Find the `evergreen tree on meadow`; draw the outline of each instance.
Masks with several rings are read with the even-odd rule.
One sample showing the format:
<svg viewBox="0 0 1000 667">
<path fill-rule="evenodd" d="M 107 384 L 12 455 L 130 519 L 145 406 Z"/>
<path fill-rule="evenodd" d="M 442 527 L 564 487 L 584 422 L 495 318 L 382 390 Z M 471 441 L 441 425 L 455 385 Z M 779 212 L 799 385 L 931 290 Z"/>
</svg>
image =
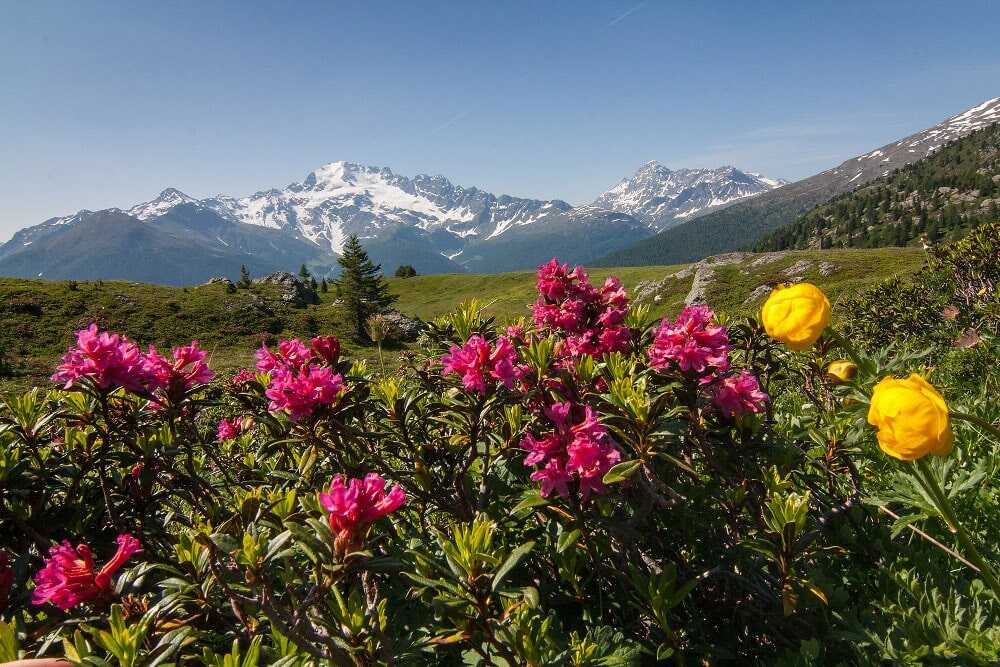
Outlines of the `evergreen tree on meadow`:
<svg viewBox="0 0 1000 667">
<path fill-rule="evenodd" d="M 327 281 L 325 277 L 324 276 L 321 280 L 320 285 L 320 290 L 323 294 L 328 292 L 328 285 Z"/>
<path fill-rule="evenodd" d="M 345 244 L 338 262 L 342 268 L 341 275 L 334 283 L 342 301 L 344 310 L 357 338 L 361 340 L 367 339 L 366 322 L 370 316 L 387 310 L 398 298 L 389 293 L 389 286 L 383 278 L 380 265 L 376 265 L 371 261 L 356 235 L 351 235 Z"/>
<path fill-rule="evenodd" d="M 239 287 L 244 288 L 249 288 L 251 284 L 251 277 L 249 272 L 245 264 L 241 265 L 240 274 L 240 278 L 238 284 Z"/>
<path fill-rule="evenodd" d="M 308 285 L 311 275 L 307 268 L 303 262 L 300 267 L 298 275 L 302 282 Z"/>
</svg>

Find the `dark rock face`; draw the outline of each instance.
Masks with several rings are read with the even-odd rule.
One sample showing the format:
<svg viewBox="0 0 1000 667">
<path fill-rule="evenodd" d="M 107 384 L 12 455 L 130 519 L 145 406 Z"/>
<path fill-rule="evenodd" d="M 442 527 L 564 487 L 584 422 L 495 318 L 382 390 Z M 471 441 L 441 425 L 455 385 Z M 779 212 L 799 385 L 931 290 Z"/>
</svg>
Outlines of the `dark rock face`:
<svg viewBox="0 0 1000 667">
<path fill-rule="evenodd" d="M 391 310 L 383 314 L 383 316 L 393 329 L 397 339 L 403 341 L 409 341 L 416 340 L 421 332 L 424 328 L 424 323 L 420 320 L 416 318 L 411 318 L 396 310 Z"/>
</svg>

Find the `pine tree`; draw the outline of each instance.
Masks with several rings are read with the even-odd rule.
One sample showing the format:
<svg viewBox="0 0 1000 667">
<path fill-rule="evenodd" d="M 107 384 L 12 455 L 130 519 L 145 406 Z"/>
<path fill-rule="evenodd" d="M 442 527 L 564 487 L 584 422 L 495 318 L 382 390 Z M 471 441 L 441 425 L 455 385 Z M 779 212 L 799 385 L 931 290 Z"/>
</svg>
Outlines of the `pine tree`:
<svg viewBox="0 0 1000 667">
<path fill-rule="evenodd" d="M 249 288 L 251 284 L 251 277 L 246 265 L 241 265 L 240 274 L 240 278 L 238 283 L 238 287 L 245 288 Z"/>
<path fill-rule="evenodd" d="M 307 268 L 303 262 L 300 267 L 298 274 L 300 278 L 305 284 L 309 284 L 309 280 L 311 275 Z"/>
<path fill-rule="evenodd" d="M 358 339 L 367 340 L 366 322 L 370 316 L 387 310 L 397 297 L 390 294 L 388 285 L 381 275 L 381 265 L 376 265 L 371 261 L 356 235 L 351 235 L 345 244 L 338 262 L 342 268 L 341 275 L 334 283 L 343 302 L 343 306 Z"/>
<path fill-rule="evenodd" d="M 327 281 L 325 277 L 324 276 L 321 280 L 320 285 L 320 290 L 323 294 L 328 292 L 328 285 Z"/>
</svg>

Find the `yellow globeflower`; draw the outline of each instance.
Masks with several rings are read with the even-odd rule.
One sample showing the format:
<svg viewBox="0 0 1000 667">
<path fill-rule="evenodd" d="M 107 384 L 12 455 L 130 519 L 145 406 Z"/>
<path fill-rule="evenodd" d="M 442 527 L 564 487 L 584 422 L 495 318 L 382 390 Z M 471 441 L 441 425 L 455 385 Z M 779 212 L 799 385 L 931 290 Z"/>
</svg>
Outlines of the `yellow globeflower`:
<svg viewBox="0 0 1000 667">
<path fill-rule="evenodd" d="M 826 371 L 828 376 L 837 384 L 850 382 L 856 376 L 858 369 L 857 365 L 853 362 L 849 360 L 838 360 L 830 363 Z"/>
<path fill-rule="evenodd" d="M 886 454 L 902 460 L 915 460 L 930 454 L 946 457 L 953 449 L 953 437 L 947 404 L 939 392 L 920 375 L 912 374 L 904 380 L 886 376 L 875 386 L 867 421 L 878 429 L 877 437 L 880 447 Z"/>
<path fill-rule="evenodd" d="M 824 293 L 817 287 L 809 283 L 782 284 L 774 289 L 762 307 L 761 319 L 769 336 L 783 343 L 793 351 L 801 351 L 812 345 L 819 337 L 830 321 L 831 313 L 830 303 Z"/>
</svg>

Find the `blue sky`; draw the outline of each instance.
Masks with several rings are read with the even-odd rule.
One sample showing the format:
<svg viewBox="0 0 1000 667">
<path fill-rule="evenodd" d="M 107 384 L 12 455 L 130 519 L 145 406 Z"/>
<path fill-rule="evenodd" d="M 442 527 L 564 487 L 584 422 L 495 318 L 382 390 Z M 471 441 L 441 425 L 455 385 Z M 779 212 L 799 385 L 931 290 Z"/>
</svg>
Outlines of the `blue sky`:
<svg viewBox="0 0 1000 667">
<path fill-rule="evenodd" d="M 389 167 L 402 174 L 435 173 L 498 193 L 586 202 L 651 158 L 673 167 L 730 165 L 788 179 L 805 177 L 1000 94 L 1000 11 L 991 2 L 816 2 L 794 3 L 700 2 L 368 2 L 114 3 L 4 3 L 0 14 L 0 239 L 50 216 L 145 201 L 169 185 L 195 196 L 248 193 L 297 181 L 321 164 L 341 159 Z"/>
</svg>

